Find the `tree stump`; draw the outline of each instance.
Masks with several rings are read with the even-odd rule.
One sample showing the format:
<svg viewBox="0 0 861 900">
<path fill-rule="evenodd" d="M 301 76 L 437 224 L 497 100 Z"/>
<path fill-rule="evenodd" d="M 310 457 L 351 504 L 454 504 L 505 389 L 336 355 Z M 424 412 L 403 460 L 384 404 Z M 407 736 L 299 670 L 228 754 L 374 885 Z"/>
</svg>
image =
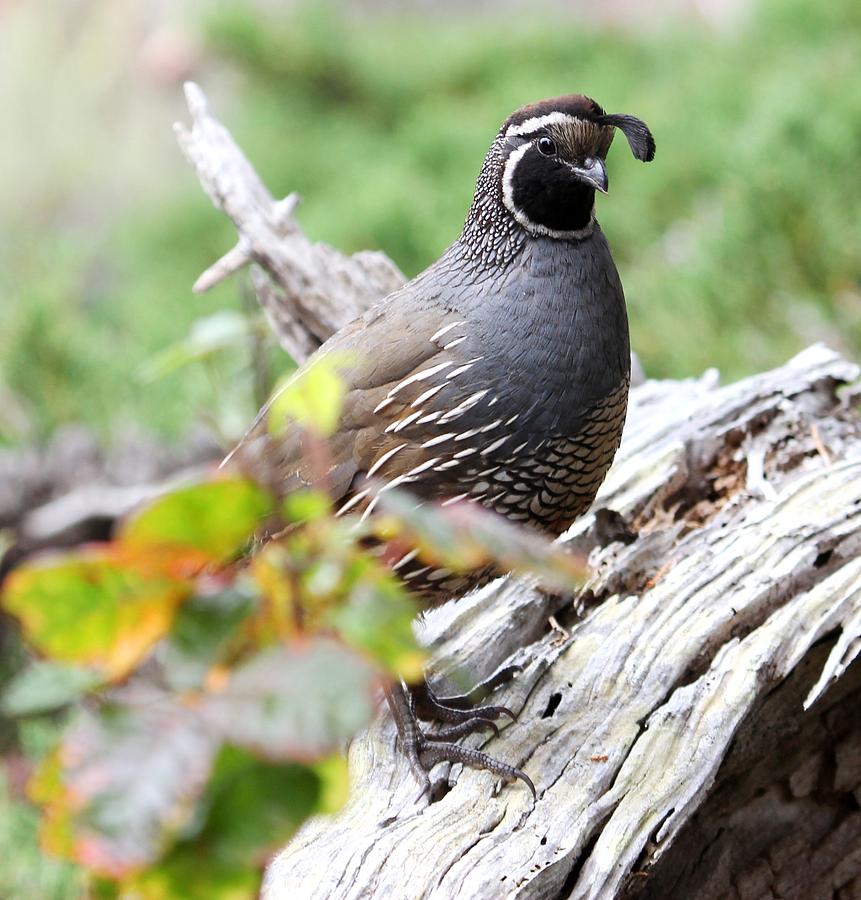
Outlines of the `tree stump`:
<svg viewBox="0 0 861 900">
<path fill-rule="evenodd" d="M 433 649 L 432 680 L 442 690 L 463 688 L 514 662 L 524 670 L 493 698 L 519 714 L 495 739 L 470 736 L 472 744 L 525 770 L 539 790 L 536 804 L 522 784 L 498 786 L 490 774 L 441 765 L 431 776 L 445 782 L 429 803 L 396 748 L 394 723 L 386 712 L 349 747 L 352 796 L 339 815 L 310 820 L 268 867 L 264 900 L 356 898 L 646 898 L 847 900 L 861 896 L 861 573 L 861 430 L 857 367 L 817 344 L 778 369 L 722 387 L 715 372 L 686 381 L 648 381 L 634 389 L 622 447 L 592 511 L 563 538 L 589 557 L 592 576 L 577 597 L 547 596 L 525 582 L 506 579 L 428 614 L 420 628 Z M 187 89 L 195 128 L 179 130 L 182 145 L 216 204 L 230 214 L 241 233 L 238 246 L 202 280 L 205 287 L 247 262 L 255 262 L 259 297 L 285 344 L 301 359 L 333 330 L 397 284 L 399 273 L 379 255 L 345 256 L 309 242 L 292 219 L 293 201 L 273 202 L 226 130 L 211 116 L 199 88 Z"/>
</svg>

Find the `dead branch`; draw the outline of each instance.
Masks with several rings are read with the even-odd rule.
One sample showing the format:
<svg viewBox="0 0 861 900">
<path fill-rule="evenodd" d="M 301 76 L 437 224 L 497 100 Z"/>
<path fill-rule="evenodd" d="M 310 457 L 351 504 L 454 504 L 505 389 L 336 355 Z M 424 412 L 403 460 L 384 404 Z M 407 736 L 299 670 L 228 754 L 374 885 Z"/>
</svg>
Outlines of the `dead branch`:
<svg viewBox="0 0 861 900">
<path fill-rule="evenodd" d="M 361 252 L 348 257 L 324 244 L 310 242 L 292 216 L 300 198 L 294 193 L 279 201 L 273 199 L 225 127 L 210 113 L 204 93 L 191 81 L 184 87 L 192 122 L 190 131 L 182 122 L 174 126 L 181 149 L 216 207 L 231 218 L 240 236 L 236 245 L 199 277 L 193 289 L 202 293 L 252 261 L 265 271 L 272 283 L 265 287 L 263 272 L 253 274 L 258 296 L 274 330 L 284 348 L 300 362 L 335 331 L 403 283 L 405 278 L 385 253 Z"/>
</svg>

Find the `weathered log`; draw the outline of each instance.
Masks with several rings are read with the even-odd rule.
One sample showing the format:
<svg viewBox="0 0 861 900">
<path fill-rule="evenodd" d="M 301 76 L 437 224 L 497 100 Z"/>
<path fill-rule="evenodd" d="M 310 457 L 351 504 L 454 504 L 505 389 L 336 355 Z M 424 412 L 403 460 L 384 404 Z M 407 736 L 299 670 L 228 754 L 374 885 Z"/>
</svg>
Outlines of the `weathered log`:
<svg viewBox="0 0 861 900">
<path fill-rule="evenodd" d="M 109 449 L 101 446 L 94 435 L 83 426 L 65 426 L 56 432 L 48 443 L 40 447 L 6 448 L 0 452 L 0 527 L 9 544 L 0 539 L 0 580 L 13 568 L 33 553 L 107 539 L 111 535 L 115 522 L 137 505 L 165 491 L 178 482 L 199 476 L 223 458 L 223 450 L 207 432 L 190 433 L 182 444 L 168 446 L 135 428 L 122 433 Z"/>
<path fill-rule="evenodd" d="M 721 388 L 712 375 L 689 382 L 649 382 L 634 391 L 623 447 L 596 504 L 621 513 L 630 536 L 602 547 L 595 544 L 594 514 L 578 523 L 567 538 L 592 549 L 593 577 L 577 606 L 542 596 L 524 584 L 503 582 L 428 617 L 427 632 L 435 643 L 434 668 L 442 682 L 464 668 L 476 679 L 514 660 L 526 668 L 499 699 L 520 715 L 499 739 L 475 744 L 527 771 L 540 792 L 536 806 L 518 785 L 494 793 L 490 775 L 456 771 L 457 786 L 435 803 L 417 802 L 413 777 L 395 752 L 393 725 L 385 715 L 350 747 L 353 796 L 341 815 L 308 823 L 268 870 L 266 900 L 294 897 L 459 898 L 512 897 L 765 897 L 829 897 L 861 873 L 861 755 L 861 665 L 850 665 L 861 646 L 861 439 L 858 417 L 836 398 L 835 388 L 858 372 L 825 348 L 814 346 L 781 369 Z M 570 637 L 546 624 L 551 613 Z"/>
<path fill-rule="evenodd" d="M 858 368 L 822 346 L 813 346 L 779 369 L 722 387 L 714 371 L 690 381 L 647 382 L 634 390 L 622 448 L 592 512 L 564 538 L 589 553 L 593 576 L 577 598 L 548 596 L 509 578 L 428 615 L 421 628 L 433 651 L 433 677 L 443 689 L 477 680 L 514 661 L 524 670 L 497 698 L 520 715 L 497 739 L 467 739 L 527 771 L 540 792 L 535 805 L 521 784 L 498 787 L 489 774 L 442 766 L 432 775 L 449 783 L 431 802 L 417 797 L 417 784 L 395 746 L 394 725 L 385 713 L 349 747 L 352 797 L 338 816 L 309 821 L 269 866 L 262 895 L 268 900 L 303 898 L 739 898 L 861 897 L 861 662 L 861 422 L 856 412 Z M 307 241 L 292 222 L 287 233 L 260 223 L 260 208 L 249 223 L 230 192 L 272 204 L 234 158 L 241 152 L 221 134 L 211 148 L 201 125 L 194 164 L 217 204 L 235 219 L 242 236 L 259 235 L 250 257 L 265 267 L 277 290 L 260 298 L 291 344 L 310 349 L 337 325 L 342 283 L 330 280 L 325 260 L 337 259 L 336 267 L 362 265 Z M 211 118 L 194 87 L 188 92 L 196 127 Z M 345 307 L 344 319 L 375 298 L 368 289 Z M 325 324 L 312 307 L 324 296 Z M 227 185 L 222 174 L 241 173 Z"/>
</svg>

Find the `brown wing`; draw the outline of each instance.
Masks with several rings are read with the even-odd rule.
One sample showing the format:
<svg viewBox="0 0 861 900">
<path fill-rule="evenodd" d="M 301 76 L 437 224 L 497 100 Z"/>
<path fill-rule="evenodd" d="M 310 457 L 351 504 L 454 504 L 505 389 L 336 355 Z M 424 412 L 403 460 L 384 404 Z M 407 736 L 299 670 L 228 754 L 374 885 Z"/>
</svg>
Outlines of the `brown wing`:
<svg viewBox="0 0 861 900">
<path fill-rule="evenodd" d="M 440 462 L 432 441 L 458 397 L 457 375 L 471 366 L 470 354 L 475 355 L 462 318 L 439 303 L 418 305 L 400 291 L 334 335 L 295 374 L 296 379 L 321 356 L 331 352 L 342 353 L 349 362 L 339 370 L 348 388 L 339 428 L 328 442 L 327 488 L 343 510 L 362 508 L 368 500 L 360 488 L 365 475 L 392 484 L 410 484 Z M 301 430 L 291 427 L 275 437 L 269 433 L 268 417 L 271 399 L 232 454 L 251 463 L 265 454 L 266 470 L 275 473 L 286 491 L 314 482 L 315 463 L 304 451 Z"/>
</svg>

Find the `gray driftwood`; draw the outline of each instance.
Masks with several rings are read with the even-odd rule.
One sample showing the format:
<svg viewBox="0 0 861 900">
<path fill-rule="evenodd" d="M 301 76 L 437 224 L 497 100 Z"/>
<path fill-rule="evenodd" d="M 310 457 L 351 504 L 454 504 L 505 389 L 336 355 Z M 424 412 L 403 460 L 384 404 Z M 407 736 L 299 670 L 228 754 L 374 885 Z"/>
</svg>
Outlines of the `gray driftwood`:
<svg viewBox="0 0 861 900">
<path fill-rule="evenodd" d="M 591 513 L 564 538 L 590 554 L 592 578 L 577 598 L 546 596 L 524 582 L 505 580 L 428 615 L 422 631 L 433 647 L 433 676 L 442 690 L 471 683 L 514 661 L 525 669 L 497 698 L 520 714 L 498 739 L 471 741 L 530 774 L 540 794 L 535 805 L 521 784 L 498 787 L 489 774 L 443 767 L 433 774 L 452 785 L 431 803 L 417 799 L 416 783 L 395 748 L 394 724 L 385 713 L 349 747 L 353 794 L 341 814 L 308 822 L 267 869 L 264 900 L 311 898 L 623 898 L 838 898 L 861 898 L 861 581 L 861 426 L 856 410 L 858 368 L 816 345 L 778 369 L 723 387 L 714 371 L 688 381 L 647 382 L 634 390 L 622 449 Z M 348 258 L 306 240 L 292 219 L 287 223 L 224 128 L 212 118 L 198 89 L 188 89 L 195 130 L 180 132 L 183 145 L 215 203 L 235 219 L 243 248 L 205 277 L 212 282 L 252 259 L 269 275 L 260 298 L 285 343 L 303 356 L 331 330 L 380 295 L 397 271 L 375 257 L 368 276 L 366 255 Z"/>
</svg>

